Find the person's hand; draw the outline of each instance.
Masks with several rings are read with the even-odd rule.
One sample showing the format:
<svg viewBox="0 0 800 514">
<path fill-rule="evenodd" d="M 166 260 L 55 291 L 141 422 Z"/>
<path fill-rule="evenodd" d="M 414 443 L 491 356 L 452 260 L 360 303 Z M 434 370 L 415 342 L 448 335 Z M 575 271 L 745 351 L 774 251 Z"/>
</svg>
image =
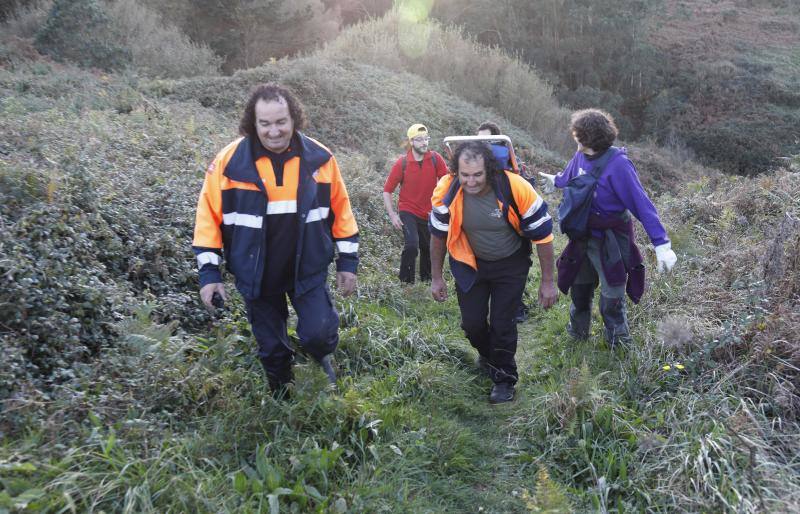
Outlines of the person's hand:
<svg viewBox="0 0 800 514">
<path fill-rule="evenodd" d="M 433 299 L 439 302 L 444 302 L 447 298 L 448 294 L 446 285 L 443 278 L 432 278 L 431 283 L 431 292 Z"/>
<path fill-rule="evenodd" d="M 390 219 L 392 224 L 396 229 L 401 230 L 403 226 L 403 223 L 398 214 L 394 213 L 390 214 Z"/>
<path fill-rule="evenodd" d="M 545 309 L 549 309 L 557 302 L 558 296 L 558 291 L 555 286 L 556 285 L 552 282 L 541 282 L 538 293 L 538 300 L 541 306 Z"/>
<path fill-rule="evenodd" d="M 349 296 L 355 292 L 357 285 L 357 278 L 355 273 L 343 271 L 340 271 L 336 273 L 337 288 L 340 294 L 344 297 Z"/>
<path fill-rule="evenodd" d="M 655 247 L 655 251 L 657 260 L 657 271 L 660 273 L 665 271 L 668 272 L 672 270 L 677 261 L 677 256 L 671 248 L 671 242 L 666 243 Z"/>
<path fill-rule="evenodd" d="M 539 172 L 538 174 L 543 178 L 542 183 L 543 191 L 546 193 L 552 193 L 555 189 L 555 174 L 550 174 Z"/>
<path fill-rule="evenodd" d="M 223 301 L 227 301 L 227 298 L 224 286 L 222 283 L 212 283 L 204 286 L 200 289 L 200 293 L 201 299 L 204 305 L 209 309 L 214 309 L 215 307 L 212 302 L 214 293 L 219 293 Z"/>
</svg>

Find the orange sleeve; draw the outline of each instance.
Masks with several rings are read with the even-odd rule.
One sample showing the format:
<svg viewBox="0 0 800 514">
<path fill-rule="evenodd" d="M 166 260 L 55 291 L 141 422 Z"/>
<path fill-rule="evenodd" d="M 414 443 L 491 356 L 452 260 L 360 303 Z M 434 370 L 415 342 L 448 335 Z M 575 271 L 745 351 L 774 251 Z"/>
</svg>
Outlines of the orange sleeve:
<svg viewBox="0 0 800 514">
<path fill-rule="evenodd" d="M 220 181 L 222 172 L 221 157 L 218 155 L 211 164 L 206 172 L 203 186 L 199 196 L 197 207 L 193 242 L 193 246 L 207 248 L 222 248 L 222 235 L 221 231 L 222 215 L 222 195 Z"/>
<path fill-rule="evenodd" d="M 348 193 L 342 177 L 335 157 L 331 156 L 330 160 L 326 165 L 332 167 L 331 180 L 331 207 L 334 213 L 335 217 L 332 229 L 332 234 L 335 239 L 339 239 L 351 237 L 358 234 L 358 227 L 352 211 Z"/>
</svg>

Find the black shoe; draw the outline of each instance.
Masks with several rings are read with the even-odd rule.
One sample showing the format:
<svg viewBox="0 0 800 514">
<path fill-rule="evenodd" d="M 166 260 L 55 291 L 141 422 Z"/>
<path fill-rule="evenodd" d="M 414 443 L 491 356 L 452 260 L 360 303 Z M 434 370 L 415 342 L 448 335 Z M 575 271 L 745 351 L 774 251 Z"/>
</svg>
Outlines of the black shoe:
<svg viewBox="0 0 800 514">
<path fill-rule="evenodd" d="M 490 394 L 489 401 L 492 404 L 497 404 L 509 402 L 514 399 L 515 391 L 515 385 L 507 382 L 496 383 L 493 387 Z"/>
<path fill-rule="evenodd" d="M 332 354 L 327 354 L 318 361 L 318 362 L 322 369 L 325 373 L 330 384 L 336 386 L 337 376 L 332 363 Z"/>
<path fill-rule="evenodd" d="M 291 399 L 291 395 L 290 391 L 291 383 L 289 382 L 285 383 L 271 382 L 269 384 L 270 390 L 272 397 L 276 400 L 283 400 L 287 401 Z"/>
<path fill-rule="evenodd" d="M 259 358 L 265 373 L 270 391 L 272 395 L 275 399 L 281 399 L 288 400 L 290 397 L 289 387 L 293 380 L 293 374 L 291 366 L 291 362 L 282 370 L 277 372 L 271 367 L 267 358 Z"/>
<path fill-rule="evenodd" d="M 581 341 L 586 340 L 590 337 L 589 336 L 588 332 L 577 331 L 573 326 L 571 322 L 566 325 L 566 332 L 572 339 Z"/>
<path fill-rule="evenodd" d="M 527 320 L 528 316 L 528 312 L 529 310 L 527 306 L 521 303 L 513 319 L 514 323 L 521 323 Z"/>
</svg>

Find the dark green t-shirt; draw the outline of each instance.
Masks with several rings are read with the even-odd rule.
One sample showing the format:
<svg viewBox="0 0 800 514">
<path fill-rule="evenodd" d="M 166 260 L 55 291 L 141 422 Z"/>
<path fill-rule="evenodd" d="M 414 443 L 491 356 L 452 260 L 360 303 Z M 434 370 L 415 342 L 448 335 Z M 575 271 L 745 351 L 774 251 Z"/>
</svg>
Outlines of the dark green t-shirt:
<svg viewBox="0 0 800 514">
<path fill-rule="evenodd" d="M 504 218 L 496 197 L 490 188 L 485 194 L 475 195 L 464 193 L 463 198 L 464 202 L 462 228 L 476 257 L 483 260 L 494 261 L 510 256 L 520 248 L 521 239 Z"/>
</svg>

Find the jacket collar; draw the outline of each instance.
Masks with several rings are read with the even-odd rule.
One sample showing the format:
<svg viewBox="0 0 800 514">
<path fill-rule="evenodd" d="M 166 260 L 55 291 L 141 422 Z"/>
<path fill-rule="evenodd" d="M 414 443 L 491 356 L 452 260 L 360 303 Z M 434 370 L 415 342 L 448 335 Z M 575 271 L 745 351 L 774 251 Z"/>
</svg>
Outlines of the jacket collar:
<svg viewBox="0 0 800 514">
<path fill-rule="evenodd" d="M 239 144 L 225 168 L 224 175 L 232 180 L 243 182 L 257 183 L 261 188 L 263 185 L 253 159 L 253 147 L 254 143 L 249 137 L 245 137 Z M 328 161 L 331 157 L 330 152 L 320 145 L 300 132 L 296 132 L 296 137 L 299 142 L 298 152 L 301 160 L 301 171 L 306 171 L 310 174 Z"/>
</svg>

